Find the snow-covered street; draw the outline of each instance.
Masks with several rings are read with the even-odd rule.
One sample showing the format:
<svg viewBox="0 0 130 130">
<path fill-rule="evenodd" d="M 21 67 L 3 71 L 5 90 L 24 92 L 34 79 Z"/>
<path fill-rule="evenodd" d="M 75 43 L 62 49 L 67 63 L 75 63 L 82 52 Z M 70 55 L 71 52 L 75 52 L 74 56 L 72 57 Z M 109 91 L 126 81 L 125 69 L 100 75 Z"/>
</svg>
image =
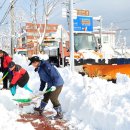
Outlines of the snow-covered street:
<svg viewBox="0 0 130 130">
<path fill-rule="evenodd" d="M 74 125 L 75 129 L 82 130 L 130 130 L 130 79 L 125 75 L 117 74 L 117 83 L 113 84 L 112 82 L 108 82 L 105 80 L 97 77 L 92 79 L 92 78 L 86 76 L 82 77 L 79 73 L 71 73 L 69 66 L 64 68 L 58 68 L 58 69 L 63 77 L 65 82 L 60 98 L 64 113 L 64 119 L 68 120 L 68 123 Z M 1 130 L 28 130 L 26 129 L 32 130 L 34 129 L 30 123 L 24 124 L 20 123 L 16 121 L 21 113 L 33 112 L 34 104 L 23 108 L 19 108 L 16 102 L 11 99 L 18 98 L 27 98 L 31 96 L 29 92 L 19 87 L 15 96 L 11 96 L 10 90 L 0 90 L 0 127 Z M 14 55 L 14 61 L 22 66 L 28 70 L 30 77 L 29 86 L 33 91 L 38 92 L 39 86 L 40 85 L 39 78 L 37 72 L 32 71 L 34 67 L 28 66 L 28 61 L 25 57 L 18 55 Z M 44 110 L 54 111 L 50 102 Z M 39 104 L 40 100 L 41 99 L 37 100 L 37 104 Z M 70 125 L 70 130 L 73 129 Z"/>
<path fill-rule="evenodd" d="M 130 130 L 130 13 L 130 0 L 100 0 L 96 1 L 88 0 L 9 0 L 0 0 L 0 130 Z"/>
</svg>

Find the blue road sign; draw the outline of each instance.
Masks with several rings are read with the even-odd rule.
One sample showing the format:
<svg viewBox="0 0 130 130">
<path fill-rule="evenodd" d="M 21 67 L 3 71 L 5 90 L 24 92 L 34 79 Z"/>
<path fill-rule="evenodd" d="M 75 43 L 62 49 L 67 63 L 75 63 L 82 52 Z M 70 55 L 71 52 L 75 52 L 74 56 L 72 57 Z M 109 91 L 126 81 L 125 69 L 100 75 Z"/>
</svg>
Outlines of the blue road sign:
<svg viewBox="0 0 130 130">
<path fill-rule="evenodd" d="M 74 19 L 74 31 L 87 31 L 92 32 L 93 30 L 93 18 L 90 16 L 77 16 L 77 19 Z"/>
</svg>

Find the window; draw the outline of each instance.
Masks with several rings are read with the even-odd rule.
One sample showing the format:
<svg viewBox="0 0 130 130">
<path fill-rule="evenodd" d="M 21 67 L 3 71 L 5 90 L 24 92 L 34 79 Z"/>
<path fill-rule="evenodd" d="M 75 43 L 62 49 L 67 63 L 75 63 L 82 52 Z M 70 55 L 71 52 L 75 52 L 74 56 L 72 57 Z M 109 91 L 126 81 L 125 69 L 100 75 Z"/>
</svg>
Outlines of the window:
<svg viewBox="0 0 130 130">
<path fill-rule="evenodd" d="M 59 47 L 59 43 L 56 41 L 44 41 L 44 42 L 43 46 L 54 47 Z"/>
<path fill-rule="evenodd" d="M 108 36 L 103 36 L 103 43 L 108 43 Z"/>
<path fill-rule="evenodd" d="M 88 33 L 84 34 L 82 34 L 78 33 L 80 34 L 75 34 L 74 37 L 75 51 L 78 51 L 83 49 L 90 50 L 95 50 L 96 46 L 97 46 L 96 41 L 96 40 L 93 34 L 86 34 Z"/>
</svg>

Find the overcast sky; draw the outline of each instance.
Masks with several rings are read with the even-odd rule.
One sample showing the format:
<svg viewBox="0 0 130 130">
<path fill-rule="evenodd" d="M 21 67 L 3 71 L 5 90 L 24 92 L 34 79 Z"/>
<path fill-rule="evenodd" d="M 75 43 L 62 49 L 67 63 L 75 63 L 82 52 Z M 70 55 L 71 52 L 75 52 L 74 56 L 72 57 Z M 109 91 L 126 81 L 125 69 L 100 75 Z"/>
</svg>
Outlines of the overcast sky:
<svg viewBox="0 0 130 130">
<path fill-rule="evenodd" d="M 90 14 L 93 16 L 97 16 L 99 15 L 103 16 L 104 22 L 105 23 L 109 24 L 111 22 L 122 22 L 122 23 L 119 24 L 123 24 L 128 21 L 129 23 L 129 28 L 130 26 L 130 1 L 128 0 L 84 0 L 84 2 L 81 2 L 79 5 L 77 4 L 78 7 L 82 7 L 83 8 L 88 9 L 90 10 Z M 126 21 L 124 22 L 121 21 Z"/>
<path fill-rule="evenodd" d="M 109 27 L 112 22 L 114 25 L 114 27 L 117 27 L 121 29 L 130 29 L 130 1 L 128 0 L 75 0 L 78 1 L 74 4 L 74 8 L 79 9 L 86 9 L 90 11 L 90 15 L 93 16 L 102 16 L 103 18 L 103 26 L 105 27 Z M 51 17 L 50 18 L 50 22 L 52 23 L 56 23 L 63 24 L 67 29 L 67 23 L 65 18 L 62 18 L 61 14 L 61 9 L 62 5 L 61 4 L 57 6 L 57 7 L 54 11 Z M 17 12 L 19 8 L 23 9 L 26 13 L 27 14 L 29 15 L 30 11 L 30 4 L 29 6 L 31 0 L 18 0 L 17 3 Z M 10 0 L 6 0 L 6 2 L 2 9 L 0 7 L 0 19 L 1 19 L 7 8 Z M 129 42 L 130 40 L 130 31 L 128 30 L 124 31 L 123 30 L 123 34 L 127 36 L 127 39 L 128 39 L 129 37 L 129 41 L 127 40 L 127 42 Z M 40 1 L 42 1 L 43 0 L 39 0 L 39 4 L 39 8 L 42 8 L 42 3 L 41 5 Z M 2 1 L 4 1 L 5 0 L 0 0 L 0 5 L 1 7 Z M 39 10 L 39 14 L 41 11 L 43 10 Z"/>
</svg>

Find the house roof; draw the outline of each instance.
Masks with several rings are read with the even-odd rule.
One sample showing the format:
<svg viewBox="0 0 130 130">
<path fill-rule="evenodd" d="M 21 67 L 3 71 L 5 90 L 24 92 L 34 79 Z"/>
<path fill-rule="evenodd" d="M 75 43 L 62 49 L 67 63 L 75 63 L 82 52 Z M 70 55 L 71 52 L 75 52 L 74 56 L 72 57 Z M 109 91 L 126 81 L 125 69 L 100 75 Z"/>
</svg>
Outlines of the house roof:
<svg viewBox="0 0 130 130">
<path fill-rule="evenodd" d="M 38 31 L 42 32 L 44 31 L 45 25 L 46 24 L 40 24 L 30 23 L 26 23 L 26 32 L 36 32 L 37 34 Z M 47 24 L 46 34 L 47 33 L 56 32 L 58 28 L 59 25 L 57 24 Z M 38 29 L 39 29 L 40 30 L 38 30 Z"/>
</svg>

